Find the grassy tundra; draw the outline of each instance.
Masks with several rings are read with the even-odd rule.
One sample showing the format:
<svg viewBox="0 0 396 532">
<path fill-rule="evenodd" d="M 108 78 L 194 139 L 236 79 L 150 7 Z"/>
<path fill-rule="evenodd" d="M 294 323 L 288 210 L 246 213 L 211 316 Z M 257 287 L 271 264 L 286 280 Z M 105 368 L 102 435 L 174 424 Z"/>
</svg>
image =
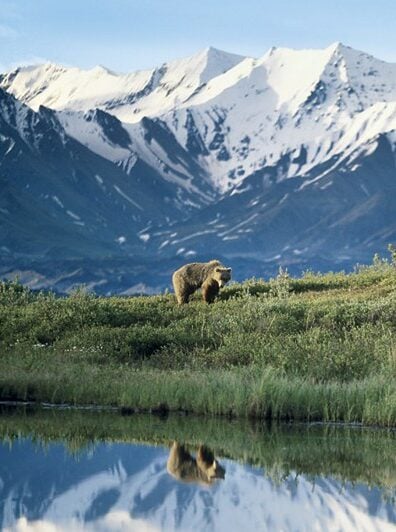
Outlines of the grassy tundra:
<svg viewBox="0 0 396 532">
<path fill-rule="evenodd" d="M 198 293 L 189 305 L 177 306 L 173 295 L 146 297 L 98 297 L 80 290 L 65 298 L 48 293 L 34 293 L 16 283 L 0 283 L 0 398 L 45 401 L 60 403 L 113 405 L 139 410 L 184 410 L 202 414 L 281 419 L 359 422 L 396 427 L 396 264 L 377 259 L 371 267 L 364 267 L 353 273 L 305 274 L 301 279 L 293 279 L 283 272 L 268 282 L 252 280 L 230 286 L 222 291 L 220 299 L 211 306 L 201 302 Z"/>
</svg>

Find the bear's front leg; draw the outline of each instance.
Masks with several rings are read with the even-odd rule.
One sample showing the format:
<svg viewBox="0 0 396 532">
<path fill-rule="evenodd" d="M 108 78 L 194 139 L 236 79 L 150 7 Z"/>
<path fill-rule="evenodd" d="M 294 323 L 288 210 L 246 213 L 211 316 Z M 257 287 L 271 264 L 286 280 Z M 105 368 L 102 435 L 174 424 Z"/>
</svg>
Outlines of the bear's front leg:
<svg viewBox="0 0 396 532">
<path fill-rule="evenodd" d="M 208 279 L 202 286 L 202 293 L 203 299 L 206 303 L 210 304 L 213 303 L 219 292 L 220 288 L 220 287 L 217 281 L 213 279 Z"/>
</svg>

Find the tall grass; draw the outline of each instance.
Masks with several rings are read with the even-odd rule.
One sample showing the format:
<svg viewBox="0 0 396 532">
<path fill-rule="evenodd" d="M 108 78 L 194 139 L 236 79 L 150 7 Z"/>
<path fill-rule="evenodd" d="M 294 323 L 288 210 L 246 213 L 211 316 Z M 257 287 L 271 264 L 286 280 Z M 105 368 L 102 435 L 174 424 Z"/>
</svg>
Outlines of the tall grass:
<svg viewBox="0 0 396 532">
<path fill-rule="evenodd" d="M 347 383 L 338 382 L 316 383 L 303 378 L 286 376 L 273 369 L 260 369 L 255 367 L 195 372 L 189 371 L 177 371 L 139 370 L 128 368 L 98 367 L 81 363 L 62 367 L 52 363 L 46 358 L 38 368 L 31 366 L 12 368 L 0 376 L 0 388 L 3 398 L 57 403 L 109 405 L 120 407 L 128 407 L 136 411 L 184 411 L 212 415 L 289 420 L 362 422 L 367 425 L 396 426 L 396 391 L 393 377 L 375 376 Z"/>
</svg>

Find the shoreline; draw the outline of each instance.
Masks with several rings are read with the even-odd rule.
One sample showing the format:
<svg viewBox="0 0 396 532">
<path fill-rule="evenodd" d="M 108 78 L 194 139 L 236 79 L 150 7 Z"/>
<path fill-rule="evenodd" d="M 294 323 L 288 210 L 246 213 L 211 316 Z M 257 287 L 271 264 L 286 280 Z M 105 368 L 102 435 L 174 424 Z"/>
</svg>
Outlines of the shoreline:
<svg viewBox="0 0 396 532">
<path fill-rule="evenodd" d="M 75 405 L 67 403 L 53 403 L 29 401 L 14 401 L 0 400 L 0 419 L 2 415 L 1 407 L 10 407 L 16 410 L 27 407 L 37 411 L 71 411 L 93 413 L 114 413 L 123 416 L 150 416 L 165 419 L 169 416 L 191 417 L 202 418 L 208 417 L 208 414 L 199 414 L 183 410 L 171 410 L 163 412 L 157 409 L 153 409 L 143 410 L 105 405 Z M 257 422 L 261 421 L 266 424 L 272 425 L 296 427 L 331 427 L 338 428 L 386 431 L 387 432 L 396 432 L 396 426 L 365 425 L 361 422 L 325 421 L 282 420 L 262 419 L 256 418 L 251 421 Z M 211 417 L 231 422 L 247 420 L 244 418 L 230 417 L 226 415 L 209 416 Z"/>
</svg>

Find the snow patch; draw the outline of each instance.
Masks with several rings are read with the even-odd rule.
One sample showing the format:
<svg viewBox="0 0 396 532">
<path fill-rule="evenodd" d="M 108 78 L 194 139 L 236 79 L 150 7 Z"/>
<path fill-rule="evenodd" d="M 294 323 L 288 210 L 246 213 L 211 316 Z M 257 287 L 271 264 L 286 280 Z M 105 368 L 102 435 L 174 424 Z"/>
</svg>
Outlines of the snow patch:
<svg viewBox="0 0 396 532">
<path fill-rule="evenodd" d="M 143 211 L 143 208 L 137 203 L 129 196 L 124 192 L 116 185 L 113 185 L 114 189 L 125 199 L 134 206 L 140 210 Z"/>
<path fill-rule="evenodd" d="M 80 217 L 72 211 L 70 210 L 66 210 L 66 212 L 69 216 L 78 221 L 80 220 Z"/>
<path fill-rule="evenodd" d="M 52 198 L 55 202 L 56 203 L 62 208 L 64 208 L 64 206 L 60 199 L 55 195 L 53 196 L 52 197 Z"/>
<path fill-rule="evenodd" d="M 148 233 L 141 233 L 143 234 L 139 234 L 139 238 L 144 242 L 146 243 L 150 238 L 150 234 Z"/>
</svg>

